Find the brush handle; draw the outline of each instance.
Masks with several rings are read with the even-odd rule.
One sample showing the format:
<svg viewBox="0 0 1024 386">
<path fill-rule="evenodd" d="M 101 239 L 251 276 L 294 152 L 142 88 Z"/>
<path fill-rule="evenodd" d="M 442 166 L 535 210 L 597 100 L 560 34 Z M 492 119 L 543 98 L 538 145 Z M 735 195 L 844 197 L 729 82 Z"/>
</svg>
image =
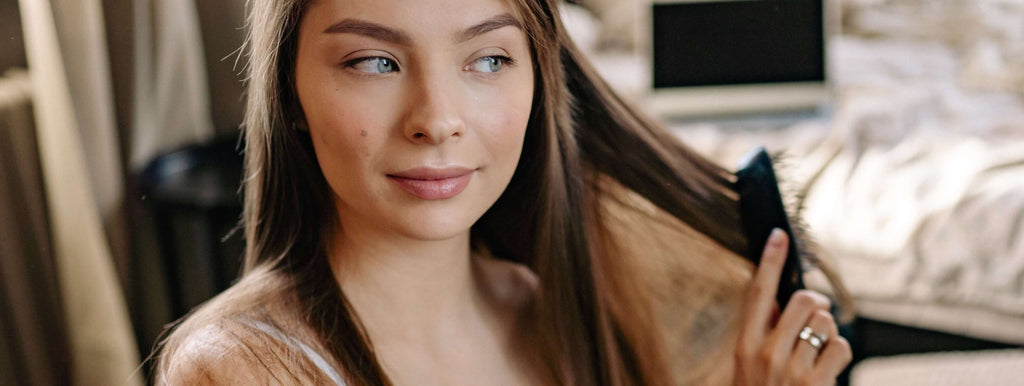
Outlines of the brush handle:
<svg viewBox="0 0 1024 386">
<path fill-rule="evenodd" d="M 736 173 L 737 179 L 735 188 L 739 196 L 739 205 L 741 222 L 748 244 L 747 258 L 756 264 L 759 264 L 764 248 L 773 229 L 780 228 L 789 235 L 789 246 L 780 281 L 776 299 L 781 309 L 785 307 L 793 293 L 805 287 L 802 278 L 802 270 L 794 235 L 778 187 L 778 183 L 771 160 L 763 147 L 757 147 L 745 157 Z"/>
</svg>

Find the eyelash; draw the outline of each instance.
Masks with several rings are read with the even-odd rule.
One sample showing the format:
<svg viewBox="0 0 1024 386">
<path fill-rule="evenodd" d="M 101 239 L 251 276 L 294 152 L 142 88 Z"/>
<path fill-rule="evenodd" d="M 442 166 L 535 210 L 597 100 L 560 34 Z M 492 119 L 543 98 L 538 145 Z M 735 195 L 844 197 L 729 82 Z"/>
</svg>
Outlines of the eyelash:
<svg viewBox="0 0 1024 386">
<path fill-rule="evenodd" d="M 510 57 L 502 55 L 488 55 L 474 60 L 472 64 L 465 66 L 468 67 L 482 60 L 496 58 L 501 62 L 501 68 L 497 72 L 491 73 L 483 73 L 486 75 L 491 75 L 499 73 L 505 71 L 504 66 L 512 67 L 516 64 L 515 60 Z"/>
<path fill-rule="evenodd" d="M 386 73 L 367 73 L 355 70 L 356 65 L 373 60 L 385 60 L 391 62 L 393 66 L 398 65 L 396 61 L 389 58 L 378 56 L 373 56 L 371 57 L 364 57 L 351 60 L 343 64 L 345 68 L 354 70 L 362 73 L 366 75 L 382 75 Z M 475 63 L 485 59 L 496 58 L 502 63 L 502 67 L 506 66 L 513 67 L 516 63 L 515 59 L 502 55 L 489 55 L 478 58 L 472 62 Z M 400 72 L 401 68 L 397 68 L 392 72 Z M 488 74 L 493 74 L 504 71 L 499 69 L 498 72 L 492 73 L 485 73 Z"/>
</svg>

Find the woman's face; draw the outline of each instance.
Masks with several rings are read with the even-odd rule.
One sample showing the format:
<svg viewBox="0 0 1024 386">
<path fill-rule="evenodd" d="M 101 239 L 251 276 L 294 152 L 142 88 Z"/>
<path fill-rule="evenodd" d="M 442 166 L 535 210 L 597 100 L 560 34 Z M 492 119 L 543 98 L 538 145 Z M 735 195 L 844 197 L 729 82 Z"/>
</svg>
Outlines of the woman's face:
<svg viewBox="0 0 1024 386">
<path fill-rule="evenodd" d="M 503 0 L 314 0 L 299 25 L 295 86 L 321 169 L 334 194 L 342 228 L 382 231 L 422 240 L 440 240 L 463 234 L 499 197 L 511 179 L 520 156 L 534 90 L 532 60 L 526 35 Z"/>
</svg>

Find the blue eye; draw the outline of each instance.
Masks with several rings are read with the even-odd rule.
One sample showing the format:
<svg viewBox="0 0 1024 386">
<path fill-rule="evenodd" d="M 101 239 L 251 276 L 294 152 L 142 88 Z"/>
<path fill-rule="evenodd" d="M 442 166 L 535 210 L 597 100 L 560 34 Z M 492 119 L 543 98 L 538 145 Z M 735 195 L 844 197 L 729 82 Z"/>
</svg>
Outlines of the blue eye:
<svg viewBox="0 0 1024 386">
<path fill-rule="evenodd" d="M 395 62 L 390 59 L 382 57 L 368 57 L 366 58 L 356 59 L 346 64 L 346 67 L 350 67 L 362 72 L 374 74 L 383 74 L 396 71 L 398 70 Z"/>
<path fill-rule="evenodd" d="M 497 56 L 488 56 L 480 58 L 475 61 L 465 69 L 484 73 L 495 73 L 500 71 L 504 65 L 512 63 L 512 59 L 505 56 L 495 55 Z"/>
</svg>

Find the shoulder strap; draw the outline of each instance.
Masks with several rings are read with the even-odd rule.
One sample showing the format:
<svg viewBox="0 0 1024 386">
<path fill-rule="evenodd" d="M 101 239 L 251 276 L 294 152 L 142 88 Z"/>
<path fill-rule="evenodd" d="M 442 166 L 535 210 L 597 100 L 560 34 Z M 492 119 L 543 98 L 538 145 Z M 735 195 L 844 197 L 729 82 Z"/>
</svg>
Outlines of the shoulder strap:
<svg viewBox="0 0 1024 386">
<path fill-rule="evenodd" d="M 276 327 L 268 323 L 262 321 L 249 319 L 242 322 L 256 328 L 274 338 L 288 345 L 302 353 L 338 386 L 348 386 L 336 370 L 330 365 L 326 359 L 306 344 L 286 334 Z"/>
</svg>

